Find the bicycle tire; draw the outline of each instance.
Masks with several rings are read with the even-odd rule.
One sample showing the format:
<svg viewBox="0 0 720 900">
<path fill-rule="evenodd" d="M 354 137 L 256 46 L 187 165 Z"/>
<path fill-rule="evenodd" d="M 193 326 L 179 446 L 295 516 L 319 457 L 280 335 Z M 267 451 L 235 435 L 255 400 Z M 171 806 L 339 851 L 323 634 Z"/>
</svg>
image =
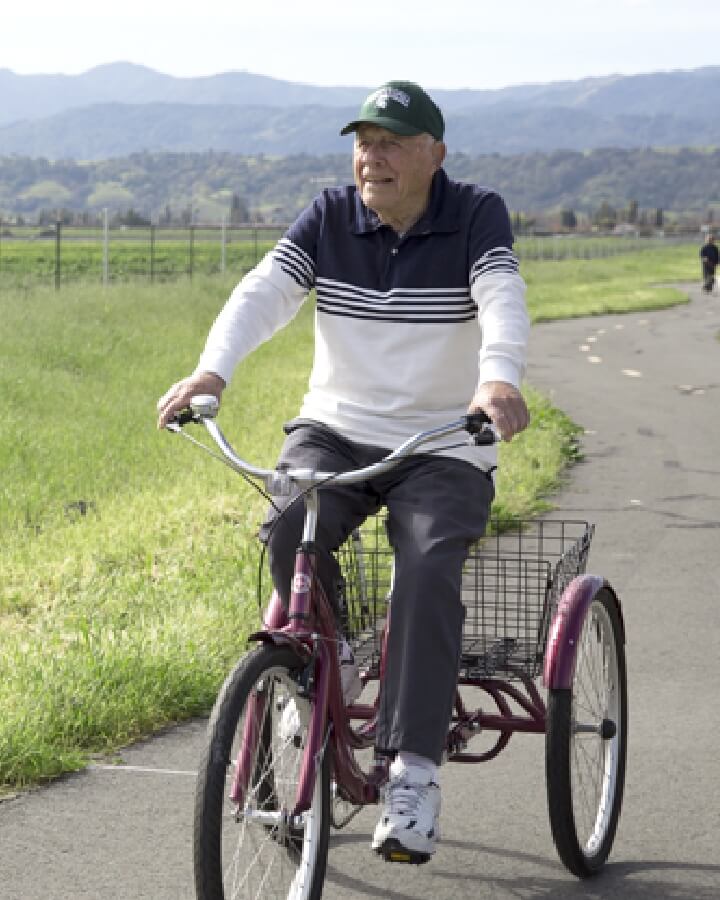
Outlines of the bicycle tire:
<svg viewBox="0 0 720 900">
<path fill-rule="evenodd" d="M 300 830 L 280 821 L 271 825 L 253 818 L 253 810 L 272 814 L 292 807 L 306 739 L 310 703 L 300 696 L 297 677 L 305 665 L 291 647 L 261 646 L 250 652 L 231 672 L 218 695 L 209 724 L 207 744 L 199 768 L 195 799 L 193 845 L 196 896 L 200 900 L 239 900 L 250 897 L 268 900 L 320 900 L 326 871 L 330 823 L 330 753 L 324 752 L 318 769 L 311 808 L 304 816 Z M 263 696 L 263 721 L 257 730 L 260 737 L 243 811 L 235 809 L 229 798 L 239 743 L 250 699 Z M 282 716 L 291 700 L 299 713 L 287 736 Z"/>
<path fill-rule="evenodd" d="M 546 784 L 551 831 L 558 854 L 566 867 L 579 878 L 586 878 L 597 873 L 605 863 L 612 847 L 621 810 L 624 787 L 627 747 L 627 691 L 623 628 L 615 600 L 607 588 L 602 588 L 592 600 L 585 615 L 576 648 L 576 661 L 572 684 L 569 689 L 551 689 L 548 698 L 546 741 Z"/>
</svg>

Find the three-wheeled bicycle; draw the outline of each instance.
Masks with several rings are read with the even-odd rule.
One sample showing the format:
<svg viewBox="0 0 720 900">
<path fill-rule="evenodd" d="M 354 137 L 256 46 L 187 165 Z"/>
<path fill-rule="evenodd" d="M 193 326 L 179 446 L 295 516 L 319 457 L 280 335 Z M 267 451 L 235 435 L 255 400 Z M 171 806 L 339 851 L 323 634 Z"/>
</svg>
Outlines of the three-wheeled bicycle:
<svg viewBox="0 0 720 900">
<path fill-rule="evenodd" d="M 249 637 L 256 646 L 237 663 L 220 691 L 210 719 L 205 752 L 199 768 L 194 815 L 194 865 L 198 900 L 257 898 L 316 900 L 322 896 L 331 826 L 341 829 L 363 805 L 377 803 L 388 774 L 388 759 L 373 755 L 375 716 L 382 683 L 385 624 L 392 597 L 392 555 L 381 517 L 373 518 L 338 551 L 345 582 L 341 604 L 342 631 L 354 649 L 365 688 L 357 703 L 344 704 L 338 653 L 338 622 L 315 571 L 313 542 L 321 509 L 317 495 L 322 484 L 351 484 L 382 474 L 435 438 L 465 433 L 467 440 L 487 444 L 498 437 L 483 415 L 467 415 L 445 427 L 418 434 L 373 466 L 342 473 L 257 468 L 238 457 L 215 422 L 218 406 L 215 397 L 201 396 L 170 426 L 276 496 L 299 492 L 305 507 L 304 533 L 297 555 L 288 611 L 273 592 L 260 629 Z M 584 573 L 594 527 L 584 522 L 543 519 L 491 530 L 473 546 L 464 569 L 462 595 L 466 610 L 457 694 L 445 748 L 448 762 L 479 763 L 497 757 L 515 732 L 545 734 L 545 768 L 550 826 L 559 857 L 569 870 L 581 879 L 599 872 L 611 851 L 622 803 L 627 747 L 627 696 L 623 622 L 619 598 L 604 578 Z M 221 456 L 182 430 L 189 421 L 203 424 L 222 452 Z M 472 745 L 480 733 L 492 735 L 494 743 L 478 752 Z M 480 708 L 475 697 L 491 699 L 493 712 Z M 541 675 L 545 697 L 535 683 Z"/>
</svg>

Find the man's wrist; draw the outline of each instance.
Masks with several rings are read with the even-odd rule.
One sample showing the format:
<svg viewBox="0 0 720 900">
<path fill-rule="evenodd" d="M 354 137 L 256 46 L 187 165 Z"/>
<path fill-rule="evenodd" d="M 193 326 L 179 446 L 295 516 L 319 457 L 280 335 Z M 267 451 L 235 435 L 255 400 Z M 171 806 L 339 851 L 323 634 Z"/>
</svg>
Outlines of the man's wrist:
<svg viewBox="0 0 720 900">
<path fill-rule="evenodd" d="M 221 394 L 227 385 L 226 380 L 221 376 L 218 373 L 204 369 L 198 369 L 193 374 L 193 378 L 202 380 L 203 383 L 208 385 L 211 392 Z"/>
</svg>

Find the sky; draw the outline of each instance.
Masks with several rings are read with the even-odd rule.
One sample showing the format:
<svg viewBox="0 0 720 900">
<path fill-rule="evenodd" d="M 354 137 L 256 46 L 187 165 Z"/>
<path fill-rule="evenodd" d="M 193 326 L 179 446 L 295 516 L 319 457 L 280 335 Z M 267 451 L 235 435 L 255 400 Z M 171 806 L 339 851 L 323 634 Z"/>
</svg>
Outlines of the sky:
<svg viewBox="0 0 720 900">
<path fill-rule="evenodd" d="M 720 65 L 720 5 L 698 0 L 562 0 L 540 3 L 535 0 L 362 0 L 348 3 L 343 0 L 258 0 L 252 2 L 161 0 L 65 0 L 61 3 L 34 0 L 31 14 L 20 14 L 24 4 L 9 3 L 0 18 L 0 66 L 20 74 L 57 73 L 76 74 L 105 63 L 124 61 L 140 64 L 181 78 L 241 70 L 291 81 L 323 85 L 376 85 L 393 78 L 412 79 L 427 87 L 489 89 L 511 85 L 579 79 L 590 76 L 652 72 Z"/>
</svg>

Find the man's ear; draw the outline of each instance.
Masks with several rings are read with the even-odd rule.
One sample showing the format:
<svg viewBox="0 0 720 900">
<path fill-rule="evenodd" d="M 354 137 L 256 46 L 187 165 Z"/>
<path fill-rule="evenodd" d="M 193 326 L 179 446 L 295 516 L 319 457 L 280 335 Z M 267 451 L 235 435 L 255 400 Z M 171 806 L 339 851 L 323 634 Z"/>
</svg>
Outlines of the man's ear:
<svg viewBox="0 0 720 900">
<path fill-rule="evenodd" d="M 436 141 L 433 146 L 433 156 L 436 168 L 440 168 L 446 156 L 447 150 L 445 143 L 441 141 Z"/>
</svg>

